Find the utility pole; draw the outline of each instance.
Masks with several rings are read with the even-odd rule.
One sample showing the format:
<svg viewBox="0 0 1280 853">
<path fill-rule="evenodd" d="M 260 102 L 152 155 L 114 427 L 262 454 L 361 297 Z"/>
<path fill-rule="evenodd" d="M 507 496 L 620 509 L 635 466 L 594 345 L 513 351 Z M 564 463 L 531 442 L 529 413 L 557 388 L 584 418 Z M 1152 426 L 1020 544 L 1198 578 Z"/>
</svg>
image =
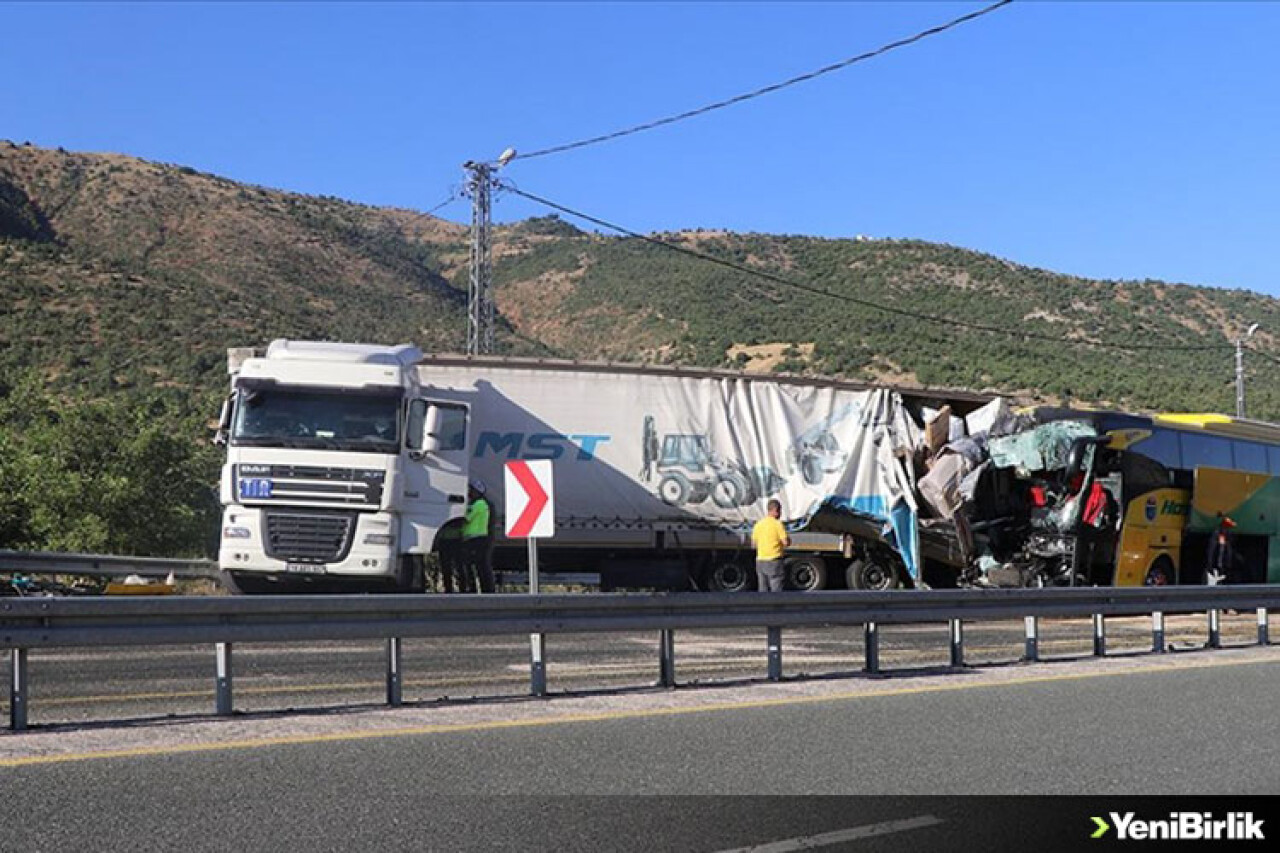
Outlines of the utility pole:
<svg viewBox="0 0 1280 853">
<path fill-rule="evenodd" d="M 1259 329 L 1259 323 L 1253 323 L 1248 329 L 1243 336 L 1237 338 L 1235 342 L 1235 366 L 1236 388 L 1236 415 L 1239 419 L 1245 417 L 1244 375 L 1243 360 L 1244 343 Z"/>
<path fill-rule="evenodd" d="M 495 322 L 494 300 L 492 290 L 490 244 L 491 209 L 491 190 L 496 184 L 493 174 L 517 155 L 514 149 L 507 148 L 495 163 L 468 161 L 462 167 L 468 172 L 464 191 L 472 200 L 472 217 L 469 265 L 467 355 L 491 354 L 494 350 Z"/>
<path fill-rule="evenodd" d="M 489 164 L 470 161 L 463 164 L 468 173 L 466 191 L 472 200 L 472 216 L 469 267 L 467 355 L 492 354 L 494 340 L 493 325 L 494 312 L 492 295 L 489 235 L 491 211 L 490 192 L 492 181 L 492 170 Z"/>
</svg>

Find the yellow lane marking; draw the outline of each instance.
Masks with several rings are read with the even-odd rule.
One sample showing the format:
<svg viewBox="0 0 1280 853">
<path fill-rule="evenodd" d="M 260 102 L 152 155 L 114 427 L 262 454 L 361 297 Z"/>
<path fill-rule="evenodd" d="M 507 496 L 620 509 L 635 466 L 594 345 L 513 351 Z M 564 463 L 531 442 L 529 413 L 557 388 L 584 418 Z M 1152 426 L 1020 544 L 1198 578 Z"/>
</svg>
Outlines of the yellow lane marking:
<svg viewBox="0 0 1280 853">
<path fill-rule="evenodd" d="M 1280 665 L 1280 660 L 1242 660 L 1129 667 L 1105 672 L 1029 676 L 986 683 L 963 683 L 894 688 L 816 696 L 786 697 L 670 708 L 572 714 L 529 720 L 504 720 L 470 723 L 437 724 L 382 730 L 254 738 L 208 743 L 142 747 L 92 752 L 0 759 L 0 768 L 115 758 L 128 758 L 261 748 L 274 746 L 314 744 L 454 733 L 466 733 L 596 722 L 606 722 L 824 703 L 864 699 L 1079 680 L 1137 674 L 1239 666 Z"/>
</svg>

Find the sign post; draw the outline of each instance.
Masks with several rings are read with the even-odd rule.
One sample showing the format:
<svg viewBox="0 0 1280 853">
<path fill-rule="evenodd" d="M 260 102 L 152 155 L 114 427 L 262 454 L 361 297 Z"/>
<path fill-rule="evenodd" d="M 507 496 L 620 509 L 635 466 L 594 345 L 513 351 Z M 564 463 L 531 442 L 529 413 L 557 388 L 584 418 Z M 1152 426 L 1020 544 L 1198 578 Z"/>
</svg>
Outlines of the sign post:
<svg viewBox="0 0 1280 853">
<path fill-rule="evenodd" d="M 514 460 L 506 463 L 504 481 L 506 508 L 505 535 L 509 538 L 526 538 L 528 547 L 529 593 L 533 595 L 539 594 L 539 579 L 537 549 L 537 539 L 554 536 L 554 509 L 553 468 L 550 460 Z M 535 632 L 531 637 L 531 693 L 536 696 L 546 696 L 545 645 L 545 634 Z"/>
</svg>

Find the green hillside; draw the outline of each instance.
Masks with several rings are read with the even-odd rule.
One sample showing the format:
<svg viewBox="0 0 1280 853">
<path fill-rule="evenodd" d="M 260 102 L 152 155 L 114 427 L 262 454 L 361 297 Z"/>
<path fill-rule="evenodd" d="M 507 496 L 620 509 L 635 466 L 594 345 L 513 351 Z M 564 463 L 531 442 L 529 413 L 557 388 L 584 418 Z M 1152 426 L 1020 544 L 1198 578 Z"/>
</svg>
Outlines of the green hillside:
<svg viewBox="0 0 1280 853">
<path fill-rule="evenodd" d="M 466 227 L 422 214 L 287 193 L 118 155 L 69 153 L 0 141 L 0 389 L 9 403 L 0 438 L 0 547 L 104 548 L 169 553 L 204 550 L 191 531 L 217 528 L 206 496 L 218 466 L 204 428 L 225 386 L 225 349 L 284 337 L 417 344 L 426 350 L 458 351 L 465 343 Z M 500 350 L 510 353 L 788 371 L 1008 393 L 1023 399 L 1145 410 L 1233 410 L 1233 338 L 1249 321 L 1263 324 L 1248 358 L 1250 415 L 1280 420 L 1280 311 L 1275 300 L 1257 294 L 1163 283 L 1092 281 L 1039 270 L 961 248 L 913 241 L 841 240 L 699 231 L 654 235 L 667 242 L 835 294 L 816 295 L 636 240 L 583 232 L 551 215 L 499 228 L 493 249 Z M 179 441 L 162 451 L 169 468 L 206 491 L 178 499 L 191 515 L 174 520 L 183 543 L 122 528 L 91 507 L 77 515 L 77 537 L 51 538 L 71 504 L 50 506 L 49 466 L 120 502 L 119 479 L 139 476 L 108 461 L 139 457 L 121 425 L 142 422 Z M 875 310 L 864 303 L 1020 331 L 1028 337 L 1001 335 Z M 1098 341 L 1220 349 L 1115 350 Z M 48 442 L 69 444 L 61 457 L 32 460 Z"/>
</svg>

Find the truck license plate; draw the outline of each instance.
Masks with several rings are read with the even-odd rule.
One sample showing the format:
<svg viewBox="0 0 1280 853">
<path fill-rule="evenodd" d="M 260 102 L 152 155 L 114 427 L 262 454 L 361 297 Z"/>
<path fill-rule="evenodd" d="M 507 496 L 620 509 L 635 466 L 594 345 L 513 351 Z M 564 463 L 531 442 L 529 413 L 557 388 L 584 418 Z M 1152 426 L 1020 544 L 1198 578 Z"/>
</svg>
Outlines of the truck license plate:
<svg viewBox="0 0 1280 853">
<path fill-rule="evenodd" d="M 319 564 L 291 563 L 286 563 L 285 570 L 289 573 L 314 574 L 326 574 L 326 566 Z"/>
</svg>

